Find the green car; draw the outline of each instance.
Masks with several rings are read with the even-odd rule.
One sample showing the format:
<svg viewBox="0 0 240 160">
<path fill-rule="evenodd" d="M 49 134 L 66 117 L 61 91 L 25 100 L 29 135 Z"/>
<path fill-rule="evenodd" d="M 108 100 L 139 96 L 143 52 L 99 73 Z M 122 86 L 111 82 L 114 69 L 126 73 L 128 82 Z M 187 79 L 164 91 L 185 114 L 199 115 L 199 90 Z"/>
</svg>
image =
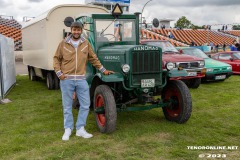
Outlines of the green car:
<svg viewBox="0 0 240 160">
<path fill-rule="evenodd" d="M 208 57 L 204 52 L 197 48 L 191 47 L 187 47 L 189 48 L 181 48 L 180 51 L 181 52 L 188 55 L 199 57 L 204 59 L 205 61 L 206 74 L 204 78 L 201 79 L 204 81 L 210 81 L 221 80 L 223 81 L 228 78 L 232 75 L 232 69 L 231 65 L 228 64 L 223 62 L 217 61 L 213 59 Z"/>
</svg>

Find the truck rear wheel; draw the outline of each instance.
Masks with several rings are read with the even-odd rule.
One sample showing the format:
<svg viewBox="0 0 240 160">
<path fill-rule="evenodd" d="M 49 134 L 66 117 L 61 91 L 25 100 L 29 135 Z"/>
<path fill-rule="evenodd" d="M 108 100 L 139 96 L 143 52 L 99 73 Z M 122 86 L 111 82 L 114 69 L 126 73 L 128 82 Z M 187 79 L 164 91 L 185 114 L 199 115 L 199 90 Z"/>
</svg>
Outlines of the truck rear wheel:
<svg viewBox="0 0 240 160">
<path fill-rule="evenodd" d="M 50 90 L 54 89 L 54 83 L 53 76 L 51 72 L 48 72 L 47 75 L 46 80 L 47 88 Z"/>
<path fill-rule="evenodd" d="M 32 81 L 36 81 L 37 79 L 37 77 L 35 73 L 34 68 L 30 67 L 29 72 L 29 79 Z"/>
<path fill-rule="evenodd" d="M 93 103 L 94 109 L 94 113 L 97 125 L 101 133 L 110 133 L 114 131 L 115 131 L 116 127 L 117 116 L 116 105 L 114 97 L 112 92 L 110 88 L 106 85 L 101 85 L 97 87 L 94 94 L 94 105 Z M 102 111 L 95 111 L 97 110 L 101 109 L 100 110 Z"/>
<path fill-rule="evenodd" d="M 54 89 L 56 89 L 56 90 L 60 88 L 59 79 L 56 74 L 57 73 L 53 72 L 53 77 L 54 85 Z"/>
<path fill-rule="evenodd" d="M 167 102 L 170 104 L 167 106 L 162 108 L 166 119 L 170 121 L 173 121 L 179 123 L 183 123 L 187 121 L 190 118 L 192 110 L 192 100 L 189 89 L 188 88 L 184 82 L 177 80 L 175 81 L 170 81 L 167 85 L 163 90 L 162 95 L 163 102 Z"/>
<path fill-rule="evenodd" d="M 189 79 L 187 83 L 187 86 L 190 88 L 198 88 L 200 86 L 201 82 L 201 78 L 195 78 L 193 79 Z"/>
</svg>

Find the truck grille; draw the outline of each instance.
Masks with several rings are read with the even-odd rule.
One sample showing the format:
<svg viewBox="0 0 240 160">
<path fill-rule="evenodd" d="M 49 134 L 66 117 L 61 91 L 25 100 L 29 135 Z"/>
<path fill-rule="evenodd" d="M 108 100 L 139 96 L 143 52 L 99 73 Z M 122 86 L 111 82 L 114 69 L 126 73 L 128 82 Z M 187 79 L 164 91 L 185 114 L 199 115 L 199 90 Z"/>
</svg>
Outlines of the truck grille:
<svg viewBox="0 0 240 160">
<path fill-rule="evenodd" d="M 185 69 L 190 68 L 198 68 L 199 67 L 199 63 L 197 62 L 179 62 L 178 64 L 177 62 L 177 67 L 178 67 L 187 68 Z"/>
<path fill-rule="evenodd" d="M 161 56 L 159 52 L 157 51 L 145 51 L 143 52 L 133 52 L 132 63 L 132 74 L 136 74 L 151 73 L 157 73 L 161 72 Z"/>
<path fill-rule="evenodd" d="M 140 51 L 136 52 L 133 52 L 132 55 L 132 67 L 131 65 L 132 71 L 132 85 L 136 86 L 137 85 L 141 85 L 141 80 L 144 79 L 155 79 L 155 85 L 161 85 L 162 83 L 162 58 L 161 53 L 160 53 L 157 51 Z"/>
</svg>

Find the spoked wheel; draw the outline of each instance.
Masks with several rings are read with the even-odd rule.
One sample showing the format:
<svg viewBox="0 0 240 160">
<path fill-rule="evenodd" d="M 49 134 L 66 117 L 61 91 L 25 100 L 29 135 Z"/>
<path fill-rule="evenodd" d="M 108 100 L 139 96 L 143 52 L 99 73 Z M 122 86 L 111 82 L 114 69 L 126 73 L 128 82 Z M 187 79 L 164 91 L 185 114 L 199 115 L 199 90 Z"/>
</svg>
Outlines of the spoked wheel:
<svg viewBox="0 0 240 160">
<path fill-rule="evenodd" d="M 192 110 L 192 99 L 188 88 L 184 82 L 177 80 L 175 81 L 169 81 L 169 82 L 165 88 L 163 89 L 162 96 L 163 101 L 168 103 L 168 106 L 162 108 L 166 119 L 170 121 L 173 121 L 179 123 L 183 123 L 187 121 L 190 118 Z"/>
<path fill-rule="evenodd" d="M 116 105 L 114 97 L 112 92 L 110 88 L 106 85 L 101 85 L 97 87 L 94 94 L 94 113 L 97 125 L 101 133 L 110 133 L 114 131 L 115 131 L 116 127 L 117 116 Z"/>
</svg>

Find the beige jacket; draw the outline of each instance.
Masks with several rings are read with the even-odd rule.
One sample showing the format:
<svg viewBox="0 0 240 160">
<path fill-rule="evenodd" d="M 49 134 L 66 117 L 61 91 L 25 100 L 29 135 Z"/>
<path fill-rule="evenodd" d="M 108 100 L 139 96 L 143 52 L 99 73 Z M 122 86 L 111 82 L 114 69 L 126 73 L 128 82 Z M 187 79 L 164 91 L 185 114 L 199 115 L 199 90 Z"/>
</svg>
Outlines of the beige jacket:
<svg viewBox="0 0 240 160">
<path fill-rule="evenodd" d="M 74 48 L 72 44 L 70 43 L 71 35 L 64 40 L 60 43 L 55 54 L 53 58 L 53 66 L 56 73 L 59 78 L 62 74 L 66 75 L 67 80 L 68 79 L 85 79 L 86 70 L 86 66 L 88 61 L 95 67 L 100 71 L 103 72 L 106 70 L 101 64 L 93 50 L 89 41 L 82 37 L 80 38 L 80 42 L 77 48 Z"/>
</svg>

